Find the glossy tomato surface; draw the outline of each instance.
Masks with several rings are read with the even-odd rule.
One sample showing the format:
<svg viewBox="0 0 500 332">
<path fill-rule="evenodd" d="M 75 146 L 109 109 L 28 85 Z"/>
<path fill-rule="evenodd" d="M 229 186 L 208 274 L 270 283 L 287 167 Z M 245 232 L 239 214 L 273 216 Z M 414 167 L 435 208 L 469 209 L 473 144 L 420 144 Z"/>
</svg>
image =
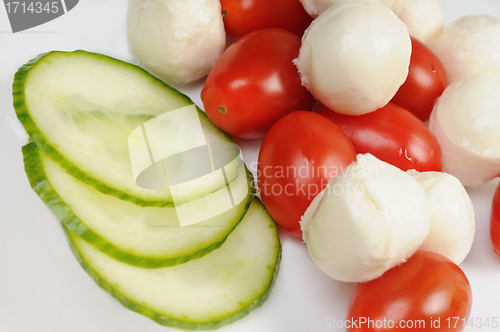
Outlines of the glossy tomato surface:
<svg viewBox="0 0 500 332">
<path fill-rule="evenodd" d="M 490 235 L 494 250 L 500 256 L 500 182 L 494 195 L 492 204 L 490 222 Z"/>
<path fill-rule="evenodd" d="M 299 111 L 287 115 L 280 119 L 270 130 L 263 141 L 258 160 L 257 179 L 262 201 L 273 218 L 285 230 L 298 237 L 302 237 L 299 221 L 313 199 L 327 184 L 329 180 L 337 176 L 340 171 L 355 160 L 355 150 L 345 134 L 334 124 L 323 116 L 311 112 Z"/>
<path fill-rule="evenodd" d="M 300 38 L 288 31 L 280 29 L 263 29 L 248 34 L 234 43 L 224 52 L 210 72 L 201 93 L 201 97 L 206 113 L 212 122 L 227 133 L 236 137 L 249 139 L 262 138 L 276 121 L 283 116 L 295 110 L 310 110 L 314 102 L 313 96 L 302 86 L 297 69 L 293 63 L 298 54 L 301 42 Z"/>
<path fill-rule="evenodd" d="M 381 332 L 386 331 L 408 330 L 415 331 L 462 331 L 467 324 L 472 306 L 472 295 L 469 283 L 465 275 L 459 267 L 450 260 L 439 254 L 427 251 L 418 251 L 404 263 L 391 269 L 377 279 L 357 285 L 348 304 L 347 319 L 350 323 L 347 330 L 360 332 L 371 331 Z"/>
<path fill-rule="evenodd" d="M 303 6 L 299 0 L 221 0 L 221 6 L 225 29 L 227 34 L 232 37 L 237 39 L 248 33 L 259 29 L 270 28 L 279 28 L 287 30 L 295 34 L 300 37 L 313 19 L 308 15 Z"/>
<path fill-rule="evenodd" d="M 378 158 L 391 164 L 403 170 L 415 169 L 420 172 L 427 171 L 442 171 L 438 144 L 424 123 L 408 111 L 394 104 L 390 103 L 376 111 L 358 116 L 353 116 L 338 114 L 325 107 L 320 110 L 320 114 L 325 116 L 339 126 L 351 141 L 357 153 L 370 153 Z"/>
<path fill-rule="evenodd" d="M 427 121 L 438 97 L 440 97 L 447 85 L 447 77 L 444 67 L 436 55 L 423 43 L 412 37 L 412 52 L 410 62 L 408 77 L 391 101 L 396 104 L 406 109 L 423 121 Z"/>
</svg>

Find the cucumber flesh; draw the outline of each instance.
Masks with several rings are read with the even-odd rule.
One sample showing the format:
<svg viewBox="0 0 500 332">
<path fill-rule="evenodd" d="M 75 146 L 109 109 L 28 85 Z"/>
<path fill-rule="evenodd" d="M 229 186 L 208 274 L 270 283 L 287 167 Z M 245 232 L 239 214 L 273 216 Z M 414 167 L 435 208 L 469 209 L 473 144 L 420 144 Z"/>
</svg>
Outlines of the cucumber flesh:
<svg viewBox="0 0 500 332">
<path fill-rule="evenodd" d="M 70 174 L 102 192 L 142 206 L 174 206 L 169 189 L 147 189 L 137 186 L 131 168 L 128 144 L 128 137 L 133 130 L 148 121 L 166 112 L 193 104 L 189 98 L 155 78 L 139 67 L 102 55 L 83 51 L 67 52 L 54 51 L 37 57 L 20 68 L 15 76 L 13 87 L 14 105 L 18 117 L 33 141 L 48 155 Z M 202 111 L 198 109 L 198 116 L 207 142 L 232 142 L 231 138 L 214 126 Z M 204 196 L 225 185 L 223 182 L 215 185 L 198 187 L 191 195 L 191 199 Z"/>
<path fill-rule="evenodd" d="M 276 226 L 259 199 L 254 199 L 247 214 L 219 249 L 199 259 L 175 266 L 157 269 L 144 269 L 121 263 L 97 250 L 72 232 L 66 231 L 74 253 L 83 267 L 100 286 L 127 307 L 152 319 L 163 325 L 173 326 L 186 329 L 213 329 L 230 323 L 244 316 L 263 303 L 268 296 L 274 283 L 279 267 L 281 249 Z"/>
<path fill-rule="evenodd" d="M 176 265 L 200 257 L 221 246 L 246 213 L 253 196 L 252 177 L 241 161 L 238 177 L 230 185 L 235 193 L 237 190 L 246 192 L 246 197 L 233 208 L 213 218 L 181 228 L 174 208 L 142 207 L 102 193 L 71 176 L 32 143 L 23 147 L 26 173 L 34 190 L 65 226 L 92 246 L 118 260 L 128 264 L 148 268 L 153 268 Z M 207 199 L 220 194 L 220 190 L 201 198 Z M 205 214 L 207 208 L 216 208 L 215 204 L 205 207 Z"/>
</svg>

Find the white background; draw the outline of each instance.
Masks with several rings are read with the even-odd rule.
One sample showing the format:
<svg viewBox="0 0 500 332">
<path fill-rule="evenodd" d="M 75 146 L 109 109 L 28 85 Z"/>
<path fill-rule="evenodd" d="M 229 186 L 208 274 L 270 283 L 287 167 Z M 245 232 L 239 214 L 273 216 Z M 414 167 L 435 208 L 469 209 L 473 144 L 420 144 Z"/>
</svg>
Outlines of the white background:
<svg viewBox="0 0 500 332">
<path fill-rule="evenodd" d="M 20 66 L 37 55 L 52 50 L 70 50 L 81 49 L 98 52 L 128 61 L 133 61 L 127 46 L 126 33 L 127 0 L 81 0 L 76 7 L 65 15 L 43 25 L 15 35 L 11 32 L 4 5 L 0 5 L 0 198 L 0 332 L 90 332 L 150 332 L 173 331 L 177 329 L 163 327 L 147 318 L 128 310 L 97 286 L 78 264 L 69 249 L 59 223 L 30 187 L 23 168 L 21 146 L 27 142 L 27 137 L 17 119 L 12 104 L 11 87 L 14 74 Z M 347 303 L 355 285 L 333 281 L 320 272 L 309 258 L 305 245 L 298 240 L 280 231 L 283 249 L 282 265 L 274 290 L 263 306 L 241 320 L 219 330 L 226 332 L 235 331 L 257 331 L 268 332 L 338 330 L 344 329 L 307 328 L 308 322 L 328 318 L 344 319 Z M 476 214 L 476 238 L 471 252 L 461 266 L 471 283 L 474 298 L 472 316 L 483 318 L 500 317 L 500 258 L 494 254 L 489 240 L 488 227 L 491 201 L 497 180 L 482 187 L 468 190 L 473 201 Z M 500 0 L 440 0 L 446 24 L 466 14 L 494 14 L 500 17 Z M 256 160 L 260 141 L 237 141 L 243 148 L 246 161 L 250 163 Z M 182 89 L 201 107 L 199 94 L 203 81 Z M 467 328 L 466 331 L 493 331 L 492 327 Z"/>
</svg>

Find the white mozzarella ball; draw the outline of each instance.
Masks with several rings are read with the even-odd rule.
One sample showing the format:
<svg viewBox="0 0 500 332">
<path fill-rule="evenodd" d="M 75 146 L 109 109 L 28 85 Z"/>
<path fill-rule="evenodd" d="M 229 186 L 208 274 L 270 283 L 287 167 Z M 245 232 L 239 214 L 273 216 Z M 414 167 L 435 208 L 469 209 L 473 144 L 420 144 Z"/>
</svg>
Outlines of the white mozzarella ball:
<svg viewBox="0 0 500 332">
<path fill-rule="evenodd" d="M 443 15 L 437 0 L 379 0 L 382 4 L 386 5 L 393 10 L 396 15 L 404 22 L 408 29 L 410 35 L 426 44 L 427 46 L 432 47 L 441 33 L 444 27 L 444 22 Z"/>
<path fill-rule="evenodd" d="M 300 226 L 303 233 L 304 234 L 309 227 L 310 224 L 315 213 L 325 194 L 326 190 L 326 188 L 325 188 L 312 200 L 309 206 L 302 217 L 301 216 Z"/>
<path fill-rule="evenodd" d="M 476 74 L 489 73 L 500 73 L 500 18 L 495 16 L 483 15 L 465 16 L 455 21 L 445 28 L 435 43 L 433 50 L 439 58 L 444 66 L 447 73 L 448 81 L 451 82 Z"/>
<path fill-rule="evenodd" d="M 437 38 L 443 29 L 444 25 L 443 14 L 437 0 L 377 0 L 382 4 L 390 8 L 406 25 L 411 36 L 416 38 L 430 47 L 434 44 Z M 330 7 L 342 1 L 354 1 L 352 0 L 300 0 L 305 9 L 309 15 L 316 17 Z"/>
<path fill-rule="evenodd" d="M 300 0 L 304 8 L 309 15 L 313 17 L 316 17 L 328 8 L 332 6 L 341 1 L 347 1 L 345 0 Z"/>
<path fill-rule="evenodd" d="M 478 186 L 486 183 L 500 175 L 500 75 L 488 74 L 482 74 L 468 77 L 460 81 L 455 82 L 448 86 L 435 105 L 429 121 L 429 128 L 440 146 L 443 171 L 451 174 L 456 177 L 466 186 Z"/>
<path fill-rule="evenodd" d="M 313 260 L 320 269 L 333 279 L 349 282 L 363 282 L 377 278 L 389 269 L 402 263 L 418 249 L 428 235 L 430 220 L 430 210 L 427 197 L 421 186 L 407 174 L 399 169 L 374 157 L 370 154 L 359 155 L 356 162 L 346 167 L 337 177 L 329 182 L 322 197 L 318 196 L 317 204 L 309 206 L 316 211 L 307 211 L 302 225 L 303 237 Z"/>
<path fill-rule="evenodd" d="M 443 29 L 444 25 L 443 15 L 437 0 L 377 0 L 391 9 L 402 21 L 407 27 L 410 35 L 420 40 L 430 47 L 434 44 L 437 38 Z M 315 17 L 324 11 L 329 7 L 346 0 L 301 0 L 305 9 L 311 16 Z"/>
<path fill-rule="evenodd" d="M 167 83 L 185 83 L 205 77 L 222 53 L 225 47 L 225 33 L 221 13 L 220 1 L 216 0 L 130 0 L 128 15 L 128 39 L 131 52 L 138 60 L 140 65 L 151 73 Z"/>
<path fill-rule="evenodd" d="M 463 261 L 470 251 L 474 239 L 475 229 L 475 223 L 473 206 L 468 194 L 459 180 L 450 174 L 437 172 L 418 172 L 414 170 L 406 172 L 415 179 L 422 187 L 425 191 L 429 200 L 431 212 L 430 227 L 429 234 L 419 249 L 436 252 L 448 258 L 458 265 Z"/>
<path fill-rule="evenodd" d="M 353 1 L 343 2 L 329 8 L 314 20 L 303 36 L 299 56 L 296 62 L 303 84 L 311 91 L 313 95 L 325 105 L 340 113 L 354 115 L 358 115 L 374 111 L 386 105 L 392 98 L 407 78 L 411 53 L 411 41 L 406 27 L 389 8 L 375 1 Z"/>
</svg>

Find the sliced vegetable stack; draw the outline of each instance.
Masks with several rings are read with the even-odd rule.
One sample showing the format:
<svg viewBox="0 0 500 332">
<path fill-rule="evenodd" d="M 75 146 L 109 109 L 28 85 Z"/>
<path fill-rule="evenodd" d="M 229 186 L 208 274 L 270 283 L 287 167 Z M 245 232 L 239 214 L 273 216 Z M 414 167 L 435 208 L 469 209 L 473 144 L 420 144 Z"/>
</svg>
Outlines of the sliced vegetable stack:
<svg viewBox="0 0 500 332">
<path fill-rule="evenodd" d="M 171 194 L 168 190 L 157 190 L 145 189 L 137 186 L 131 172 L 128 151 L 128 137 L 131 131 L 146 121 L 164 113 L 193 103 L 188 97 L 168 86 L 138 67 L 103 55 L 90 53 L 83 51 L 69 52 L 54 52 L 43 54 L 24 65 L 16 74 L 13 86 L 14 105 L 19 119 L 34 142 L 47 154 L 73 176 L 102 192 L 134 203 L 141 206 L 173 206 Z M 209 142 L 230 142 L 231 139 L 211 123 L 201 110 L 198 115 L 204 129 L 205 135 Z M 200 188 L 199 196 L 209 193 L 215 188 Z"/>
<path fill-rule="evenodd" d="M 134 204 L 101 193 L 70 175 L 32 143 L 23 147 L 26 171 L 32 187 L 59 219 L 64 226 L 94 247 L 120 261 L 133 265 L 148 268 L 152 268 L 176 265 L 201 256 L 221 246 L 227 237 L 238 224 L 245 214 L 253 196 L 250 186 L 251 179 L 249 174 L 249 186 L 247 198 L 234 208 L 218 216 L 199 223 L 197 227 L 179 227 L 179 222 L 174 208 L 143 208 Z"/>
<path fill-rule="evenodd" d="M 168 182 L 173 182 L 167 170 L 166 189 L 142 188 L 132 170 L 129 135 L 138 127 L 144 129 L 149 121 L 168 112 L 193 104 L 189 98 L 135 66 L 103 55 L 80 51 L 42 54 L 22 67 L 15 76 L 13 92 L 16 114 L 33 141 L 23 147 L 25 167 L 31 186 L 62 223 L 75 255 L 83 267 L 98 284 L 127 307 L 151 318 L 161 324 L 188 329 L 216 328 L 239 319 L 264 302 L 270 292 L 278 271 L 281 252 L 276 225 L 258 199 L 254 198 L 253 178 L 242 162 L 230 162 L 223 166 L 224 181 L 211 177 L 199 176 L 196 182 L 186 180 L 188 191 L 184 190 L 181 201 L 175 199 L 174 182 L 169 190 Z M 182 129 L 201 128 L 212 165 L 212 174 L 216 172 L 219 143 L 232 143 L 231 139 L 211 123 L 203 112 L 193 106 L 195 119 L 181 116 Z M 177 137 L 172 141 L 161 141 L 154 144 L 171 145 L 177 162 L 174 168 L 182 175 L 192 161 L 183 154 L 182 147 L 175 146 Z M 198 222 L 182 227 L 180 207 L 184 213 L 204 217 Z M 232 208 L 216 213 L 225 193 L 231 195 Z M 151 158 L 151 165 L 166 165 Z M 154 157 L 151 144 L 145 149 Z M 171 126 L 176 123 L 161 119 Z"/>
</svg>

